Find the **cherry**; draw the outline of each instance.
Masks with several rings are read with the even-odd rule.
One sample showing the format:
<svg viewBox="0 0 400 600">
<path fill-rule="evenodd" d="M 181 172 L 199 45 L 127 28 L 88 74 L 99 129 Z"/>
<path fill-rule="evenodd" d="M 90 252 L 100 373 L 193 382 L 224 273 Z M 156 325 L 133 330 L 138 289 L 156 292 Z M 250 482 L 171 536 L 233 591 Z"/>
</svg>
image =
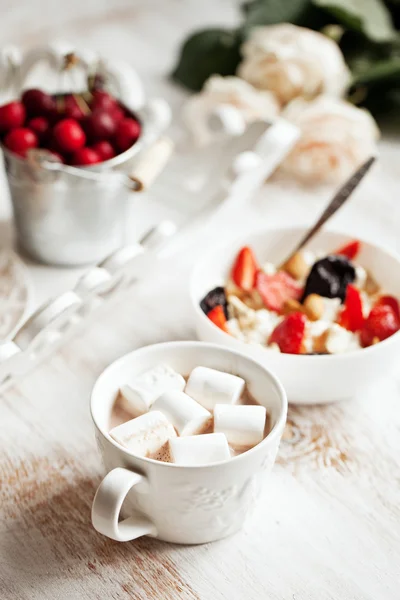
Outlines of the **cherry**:
<svg viewBox="0 0 400 600">
<path fill-rule="evenodd" d="M 87 147 L 83 147 L 78 150 L 74 153 L 72 157 L 71 164 L 78 166 L 88 165 L 92 165 L 101 162 L 102 160 L 98 152 L 92 149 Z"/>
<path fill-rule="evenodd" d="M 105 161 L 115 157 L 116 153 L 113 147 L 108 141 L 104 140 L 98 142 L 92 146 L 92 149 L 96 151 L 100 157 L 102 161 Z"/>
<path fill-rule="evenodd" d="M 125 117 L 125 113 L 123 109 L 119 106 L 114 107 L 116 108 L 111 109 L 108 111 L 116 123 L 118 123 Z"/>
<path fill-rule="evenodd" d="M 90 140 L 95 141 L 106 140 L 111 138 L 115 133 L 117 126 L 117 124 L 110 113 L 104 110 L 96 110 L 84 120 L 84 125 L 87 136 Z"/>
<path fill-rule="evenodd" d="M 63 119 L 56 124 L 53 130 L 54 138 L 58 149 L 62 152 L 72 152 L 83 147 L 86 141 L 86 137 L 84 132 L 78 122 L 73 119 Z"/>
<path fill-rule="evenodd" d="M 0 131 L 3 132 L 23 126 L 25 119 L 26 114 L 25 109 L 22 103 L 18 101 L 14 101 L 4 105 L 0 107 Z"/>
<path fill-rule="evenodd" d="M 75 97 L 71 94 L 64 97 L 64 111 L 65 117 L 74 119 L 79 120 L 85 117 L 85 114 L 77 102 Z"/>
<path fill-rule="evenodd" d="M 116 99 L 106 92 L 102 90 L 95 90 L 93 93 L 93 98 L 91 102 L 91 107 L 93 111 L 99 109 L 110 111 L 115 108 L 119 108 Z"/>
<path fill-rule="evenodd" d="M 35 132 L 38 137 L 41 142 L 46 138 L 46 134 L 48 133 L 49 129 L 49 124 L 48 120 L 44 117 L 35 117 L 29 121 L 27 125 L 31 130 Z"/>
<path fill-rule="evenodd" d="M 28 115 L 32 117 L 35 116 L 47 116 L 55 112 L 56 112 L 56 102 L 52 96 L 38 89 L 29 89 L 24 92 L 22 96 L 22 101 L 26 109 Z"/>
<path fill-rule="evenodd" d="M 17 128 L 8 133 L 4 141 L 5 146 L 10 150 L 15 153 L 19 155 L 24 157 L 29 149 L 38 147 L 38 139 L 35 133 L 29 129 L 25 128 Z"/>
<path fill-rule="evenodd" d="M 118 148 L 122 152 L 126 150 L 132 146 L 136 142 L 140 135 L 141 127 L 139 122 L 132 118 L 125 118 L 118 124 L 117 131 L 115 137 L 115 141 Z"/>
</svg>

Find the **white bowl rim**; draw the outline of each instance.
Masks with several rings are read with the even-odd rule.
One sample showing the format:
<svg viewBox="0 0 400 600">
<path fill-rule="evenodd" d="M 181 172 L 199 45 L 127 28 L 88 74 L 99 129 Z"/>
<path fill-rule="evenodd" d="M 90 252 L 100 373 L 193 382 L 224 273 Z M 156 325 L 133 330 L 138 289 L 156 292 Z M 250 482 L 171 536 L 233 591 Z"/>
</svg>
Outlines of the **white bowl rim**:
<svg viewBox="0 0 400 600">
<path fill-rule="evenodd" d="M 246 456 L 257 451 L 268 442 L 280 435 L 279 431 L 283 428 L 286 422 L 288 406 L 287 394 L 281 382 L 271 370 L 263 365 L 258 361 L 250 357 L 239 351 L 228 348 L 221 344 L 211 343 L 199 341 L 181 340 L 183 341 L 174 341 L 151 344 L 134 350 L 122 356 L 108 365 L 100 374 L 97 378 L 92 389 L 90 399 L 90 411 L 93 422 L 98 431 L 102 434 L 104 438 L 119 450 L 135 458 L 150 464 L 158 464 L 161 468 L 190 469 L 205 469 L 242 460 Z M 274 425 L 268 434 L 254 447 L 240 454 L 223 461 L 214 462 L 204 465 L 178 465 L 140 456 L 123 447 L 114 440 L 99 424 L 95 414 L 95 397 L 102 384 L 102 379 L 106 377 L 111 369 L 115 368 L 119 364 L 124 362 L 134 355 L 137 356 L 149 353 L 158 348 L 166 350 L 177 346 L 198 347 L 205 349 L 216 349 L 233 355 L 240 360 L 244 360 L 252 363 L 263 370 L 276 388 L 281 400 L 281 404 L 278 417 Z"/>
<path fill-rule="evenodd" d="M 223 250 L 226 250 L 229 245 L 235 246 L 242 241 L 249 240 L 249 245 L 251 245 L 251 239 L 260 236 L 269 232 L 279 233 L 298 232 L 303 232 L 308 228 L 304 225 L 287 227 L 277 227 L 259 228 L 250 232 L 243 234 L 223 243 L 212 246 L 202 258 L 197 261 L 192 273 L 190 283 L 190 298 L 195 311 L 199 318 L 205 319 L 209 326 L 218 330 L 223 337 L 233 337 L 219 328 L 211 321 L 207 317 L 200 307 L 200 303 L 195 294 L 196 278 L 198 272 L 204 263 L 208 262 L 211 256 L 218 255 L 217 251 L 223 255 Z M 334 360 L 338 361 L 355 357 L 359 357 L 361 351 L 363 356 L 367 353 L 377 352 L 383 343 L 386 349 L 387 346 L 400 338 L 400 330 L 383 341 L 368 347 L 337 354 L 298 354 L 278 353 L 268 349 L 267 347 L 258 347 L 249 343 L 234 338 L 238 343 L 247 346 L 252 346 L 263 352 L 267 353 L 268 356 L 289 362 L 300 359 L 300 360 L 311 359 L 314 361 Z M 400 265 L 400 255 L 393 251 L 386 249 L 367 238 L 356 235 L 334 228 L 326 227 L 320 233 L 330 233 L 347 237 L 351 240 L 356 240 L 382 252 L 396 261 Z M 241 350 L 244 354 L 245 349 Z"/>
</svg>

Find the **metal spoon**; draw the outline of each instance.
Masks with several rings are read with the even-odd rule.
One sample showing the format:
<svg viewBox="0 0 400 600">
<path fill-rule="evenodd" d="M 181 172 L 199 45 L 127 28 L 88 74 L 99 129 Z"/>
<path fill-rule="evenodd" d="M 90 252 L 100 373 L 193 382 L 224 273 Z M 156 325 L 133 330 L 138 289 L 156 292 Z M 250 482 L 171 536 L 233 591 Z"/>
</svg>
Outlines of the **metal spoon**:
<svg viewBox="0 0 400 600">
<path fill-rule="evenodd" d="M 334 196 L 332 200 L 312 227 L 307 232 L 289 256 L 281 263 L 280 268 L 286 263 L 310 241 L 319 231 L 322 227 L 344 204 L 366 174 L 376 159 L 376 157 L 372 156 L 358 168 L 356 172 L 350 177 Z"/>
</svg>

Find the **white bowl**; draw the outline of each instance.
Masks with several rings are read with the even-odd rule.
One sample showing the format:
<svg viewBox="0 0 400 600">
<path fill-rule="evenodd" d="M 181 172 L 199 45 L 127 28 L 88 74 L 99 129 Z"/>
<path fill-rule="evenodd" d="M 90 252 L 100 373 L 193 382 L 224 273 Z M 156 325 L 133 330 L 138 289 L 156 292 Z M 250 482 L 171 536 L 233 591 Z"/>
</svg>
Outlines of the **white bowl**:
<svg viewBox="0 0 400 600">
<path fill-rule="evenodd" d="M 194 269 L 191 282 L 191 294 L 197 335 L 202 340 L 221 344 L 241 351 L 254 358 L 272 370 L 282 382 L 286 390 L 289 402 L 301 404 L 322 404 L 351 398 L 394 370 L 399 359 L 400 351 L 400 332 L 371 347 L 337 355 L 294 355 L 278 353 L 263 347 L 246 343 L 236 339 L 221 330 L 210 321 L 200 308 L 199 303 L 206 293 L 215 287 L 226 283 L 234 258 L 241 247 L 248 245 L 252 247 L 260 262 L 267 261 L 277 264 L 285 258 L 304 233 L 304 228 L 277 229 L 260 231 L 211 249 L 209 253 L 201 259 Z M 357 237 L 362 243 L 362 250 L 355 261 L 368 270 L 385 291 L 400 298 L 400 257 Z M 321 231 L 307 248 L 328 253 L 354 238 L 334 231 Z"/>
</svg>

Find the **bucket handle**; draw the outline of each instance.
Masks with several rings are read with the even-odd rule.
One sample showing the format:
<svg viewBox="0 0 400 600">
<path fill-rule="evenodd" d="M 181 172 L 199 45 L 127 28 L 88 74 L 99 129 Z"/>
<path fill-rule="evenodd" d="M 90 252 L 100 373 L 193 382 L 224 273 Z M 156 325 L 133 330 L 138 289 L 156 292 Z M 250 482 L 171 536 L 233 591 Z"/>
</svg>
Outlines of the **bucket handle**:
<svg viewBox="0 0 400 600">
<path fill-rule="evenodd" d="M 166 137 L 162 137 L 149 147 L 138 160 L 129 176 L 130 181 L 132 182 L 134 191 L 142 191 L 148 189 L 165 167 L 173 151 L 173 143 L 171 139 Z"/>
</svg>

